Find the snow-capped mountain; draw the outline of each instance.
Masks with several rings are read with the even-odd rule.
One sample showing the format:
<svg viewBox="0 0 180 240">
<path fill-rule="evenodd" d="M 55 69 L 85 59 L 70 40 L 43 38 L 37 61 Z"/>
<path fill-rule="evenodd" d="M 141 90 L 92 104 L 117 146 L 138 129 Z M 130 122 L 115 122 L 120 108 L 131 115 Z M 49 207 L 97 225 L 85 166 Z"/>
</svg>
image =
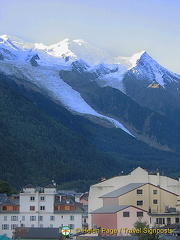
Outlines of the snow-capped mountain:
<svg viewBox="0 0 180 240">
<path fill-rule="evenodd" d="M 149 137 L 149 128 L 146 123 L 154 114 L 143 109 L 135 104 L 134 101 L 142 106 L 147 107 L 156 112 L 161 114 L 177 123 L 180 119 L 180 76 L 169 71 L 160 65 L 154 60 L 144 51 L 137 53 L 130 57 L 115 57 L 81 40 L 73 40 L 65 39 L 55 44 L 48 46 L 41 43 L 29 43 L 14 37 L 3 35 L 0 38 L 0 72 L 12 78 L 19 86 L 22 85 L 26 88 L 35 89 L 48 96 L 56 102 L 62 105 L 67 109 L 75 114 L 78 114 L 100 124 L 121 129 L 130 135 L 132 135 L 148 143 L 160 146 L 153 134 L 157 134 L 151 129 L 152 137 Z M 142 126 L 135 124 L 134 118 L 136 114 L 132 115 L 132 111 L 130 105 L 138 111 L 138 118 L 141 118 L 141 111 L 144 111 Z"/>
<path fill-rule="evenodd" d="M 148 79 L 150 82 L 154 82 L 159 84 L 163 87 L 166 88 L 166 86 L 165 85 L 170 82 L 178 82 L 180 77 L 180 75 L 174 73 L 169 71 L 163 67 L 161 66 L 154 60 L 145 52 L 143 52 L 143 53 L 137 61 L 136 65 L 132 67 L 132 72 L 139 77 Z"/>
<path fill-rule="evenodd" d="M 7 35 L 2 35 L 0 38 L 0 48 L 2 59 L 0 66 L 0 71 L 8 75 L 13 76 L 20 78 L 26 79 L 27 82 L 30 82 L 36 85 L 40 88 L 44 90 L 56 100 L 63 104 L 66 108 L 79 114 L 92 115 L 101 119 L 103 119 L 113 124 L 115 127 L 120 128 L 132 135 L 121 123 L 111 117 L 100 114 L 85 102 L 81 95 L 59 77 L 59 70 L 70 70 L 70 62 L 77 60 L 77 55 L 83 58 L 88 59 L 88 65 L 94 55 L 95 55 L 94 59 L 98 62 L 106 56 L 104 52 L 100 50 L 95 48 L 81 40 L 75 40 L 70 43 L 68 39 L 66 39 L 57 44 L 52 45 L 48 47 L 41 44 L 29 44 L 15 38 L 10 39 Z M 74 53 L 68 48 L 69 44 L 72 49 L 76 52 Z M 72 58 L 71 61 L 67 60 L 67 57 Z M 83 49 L 82 49 L 78 46 L 83 46 Z"/>
<path fill-rule="evenodd" d="M 1 35 L 0 38 L 1 48 L 7 49 L 11 51 L 18 59 L 22 59 L 22 54 L 24 58 L 24 60 L 26 60 L 28 55 L 31 55 L 37 53 L 39 54 L 41 59 L 47 61 L 47 57 L 53 61 L 59 63 L 59 60 L 64 60 L 65 58 L 67 63 L 68 61 L 72 62 L 75 61 L 79 59 L 82 59 L 90 65 L 94 65 L 93 66 L 102 62 L 106 63 L 107 62 L 111 62 L 111 56 L 103 50 L 96 48 L 90 44 L 80 39 L 76 40 L 65 39 L 55 44 L 53 44 L 49 46 L 47 46 L 41 43 L 29 43 L 17 38 L 5 35 Z M 12 60 L 14 56 L 12 54 L 11 58 Z"/>
</svg>

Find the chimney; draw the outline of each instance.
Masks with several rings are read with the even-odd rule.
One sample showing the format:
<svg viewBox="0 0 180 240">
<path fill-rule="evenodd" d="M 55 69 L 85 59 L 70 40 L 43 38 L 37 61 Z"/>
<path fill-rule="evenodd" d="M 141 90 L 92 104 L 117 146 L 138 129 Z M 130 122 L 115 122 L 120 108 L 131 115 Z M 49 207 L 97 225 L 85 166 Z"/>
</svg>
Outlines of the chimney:
<svg viewBox="0 0 180 240">
<path fill-rule="evenodd" d="M 159 188 L 160 184 L 160 174 L 158 168 L 157 170 L 157 185 Z"/>
</svg>

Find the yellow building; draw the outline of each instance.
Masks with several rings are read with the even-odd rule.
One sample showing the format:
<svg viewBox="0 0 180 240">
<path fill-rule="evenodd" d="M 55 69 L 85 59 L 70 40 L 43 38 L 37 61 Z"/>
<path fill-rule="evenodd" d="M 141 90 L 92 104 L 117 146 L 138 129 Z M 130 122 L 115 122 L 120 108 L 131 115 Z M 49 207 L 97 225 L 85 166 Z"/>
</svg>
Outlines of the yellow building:
<svg viewBox="0 0 180 240">
<path fill-rule="evenodd" d="M 131 205 L 135 207 L 141 208 L 149 213 L 149 224 L 152 225 L 157 222 L 158 223 L 162 221 L 158 218 L 162 218 L 157 214 L 164 214 L 162 220 L 164 223 L 158 225 L 166 224 L 169 222 L 173 223 L 179 221 L 177 212 L 176 207 L 178 203 L 180 192 L 180 178 L 179 181 L 160 174 L 157 171 L 156 174 L 150 174 L 145 170 L 139 167 L 127 175 L 121 175 L 101 182 L 97 184 L 91 186 L 89 194 L 89 212 L 94 211 L 105 206 L 114 206 Z M 89 214 L 89 222 L 91 225 L 91 214 Z M 164 217 L 165 214 L 168 217 Z"/>
</svg>

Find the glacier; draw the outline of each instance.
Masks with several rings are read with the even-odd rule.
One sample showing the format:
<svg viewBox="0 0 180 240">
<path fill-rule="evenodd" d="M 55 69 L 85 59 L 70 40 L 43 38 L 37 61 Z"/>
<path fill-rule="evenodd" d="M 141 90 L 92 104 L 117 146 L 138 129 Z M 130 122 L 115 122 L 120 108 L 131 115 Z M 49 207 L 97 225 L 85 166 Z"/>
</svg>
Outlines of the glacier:
<svg viewBox="0 0 180 240">
<path fill-rule="evenodd" d="M 122 123 L 108 116 L 100 114 L 96 111 L 89 105 L 85 101 L 81 96 L 79 92 L 76 91 L 70 86 L 61 79 L 59 75 L 60 70 L 71 70 L 71 62 L 77 59 L 77 55 L 81 57 L 84 53 L 83 51 L 77 54 L 77 48 L 75 54 L 68 50 L 67 46 L 68 39 L 66 39 L 57 44 L 51 45 L 50 47 L 40 44 L 31 44 L 21 41 L 16 38 L 9 39 L 6 34 L 0 37 L 0 50 L 7 49 L 10 53 L 4 57 L 7 59 L 0 61 L 0 71 L 7 75 L 12 76 L 16 76 L 17 78 L 26 79 L 27 83 L 29 81 L 45 91 L 52 98 L 56 101 L 58 101 L 65 107 L 69 110 L 82 115 L 92 115 L 110 122 L 117 128 L 120 128 L 128 134 L 134 137 L 129 130 L 124 127 Z M 32 66 L 28 60 L 35 54 L 39 54 L 37 55 L 41 58 L 38 60 L 38 67 Z M 103 59 L 106 54 L 102 51 L 98 49 L 90 47 L 89 51 L 94 57 L 94 52 L 100 53 L 99 60 L 103 55 Z M 73 58 L 70 62 L 65 62 L 61 54 L 65 54 Z M 73 44 L 77 44 L 80 46 L 85 42 L 75 40 Z M 92 61 L 89 62 L 90 56 L 89 54 L 86 59 L 89 65 L 90 64 L 92 69 Z M 86 44 L 86 48 L 88 48 L 89 44 Z M 14 48 L 15 42 L 17 46 Z M 93 64 L 95 64 L 94 60 Z"/>
</svg>

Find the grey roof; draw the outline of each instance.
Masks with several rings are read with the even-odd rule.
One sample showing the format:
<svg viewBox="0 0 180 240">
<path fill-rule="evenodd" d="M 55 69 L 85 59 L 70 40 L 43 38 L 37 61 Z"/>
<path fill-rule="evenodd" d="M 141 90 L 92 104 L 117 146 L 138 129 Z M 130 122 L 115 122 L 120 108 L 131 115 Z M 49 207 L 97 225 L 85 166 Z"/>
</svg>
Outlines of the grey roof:
<svg viewBox="0 0 180 240">
<path fill-rule="evenodd" d="M 58 190 L 58 193 L 61 194 L 67 195 L 70 196 L 82 195 L 82 193 L 77 193 L 76 191 L 72 190 Z"/>
<path fill-rule="evenodd" d="M 60 239 L 61 235 L 61 233 L 59 233 L 59 228 L 33 228 L 21 227 L 17 227 L 15 233 L 15 238 L 22 237 L 20 238 L 27 239 Z"/>
<path fill-rule="evenodd" d="M 95 213 L 115 213 L 119 211 L 123 210 L 131 206 L 132 205 L 121 205 L 117 206 L 105 206 L 95 210 L 89 213 L 92 213 L 90 214 Z"/>
<path fill-rule="evenodd" d="M 118 189 L 113 191 L 101 196 L 100 198 L 115 198 L 125 194 L 131 191 L 144 185 L 148 183 L 131 183 L 129 184 L 124 186 Z"/>
<path fill-rule="evenodd" d="M 0 202 L 2 202 L 6 201 L 7 197 L 7 195 L 2 193 L 0 193 Z"/>
<path fill-rule="evenodd" d="M 55 205 L 68 205 L 66 204 L 71 205 L 75 205 L 75 203 L 72 199 L 68 198 L 64 199 L 61 199 L 61 202 L 59 199 L 55 199 Z"/>
<path fill-rule="evenodd" d="M 179 223 L 175 223 L 167 225 L 166 225 L 158 228 L 163 229 L 169 229 L 167 228 L 172 229 L 178 229 L 179 227 Z M 179 230 L 180 230 L 180 229 L 179 228 Z"/>
<path fill-rule="evenodd" d="M 3 199 L 1 199 L 0 204 L 3 205 L 19 205 L 19 199 L 12 199 L 11 197 L 7 197 Z"/>
<path fill-rule="evenodd" d="M 8 199 L 5 201 L 1 203 L 4 205 L 19 205 L 19 201 L 13 201 L 12 199 Z"/>
</svg>

